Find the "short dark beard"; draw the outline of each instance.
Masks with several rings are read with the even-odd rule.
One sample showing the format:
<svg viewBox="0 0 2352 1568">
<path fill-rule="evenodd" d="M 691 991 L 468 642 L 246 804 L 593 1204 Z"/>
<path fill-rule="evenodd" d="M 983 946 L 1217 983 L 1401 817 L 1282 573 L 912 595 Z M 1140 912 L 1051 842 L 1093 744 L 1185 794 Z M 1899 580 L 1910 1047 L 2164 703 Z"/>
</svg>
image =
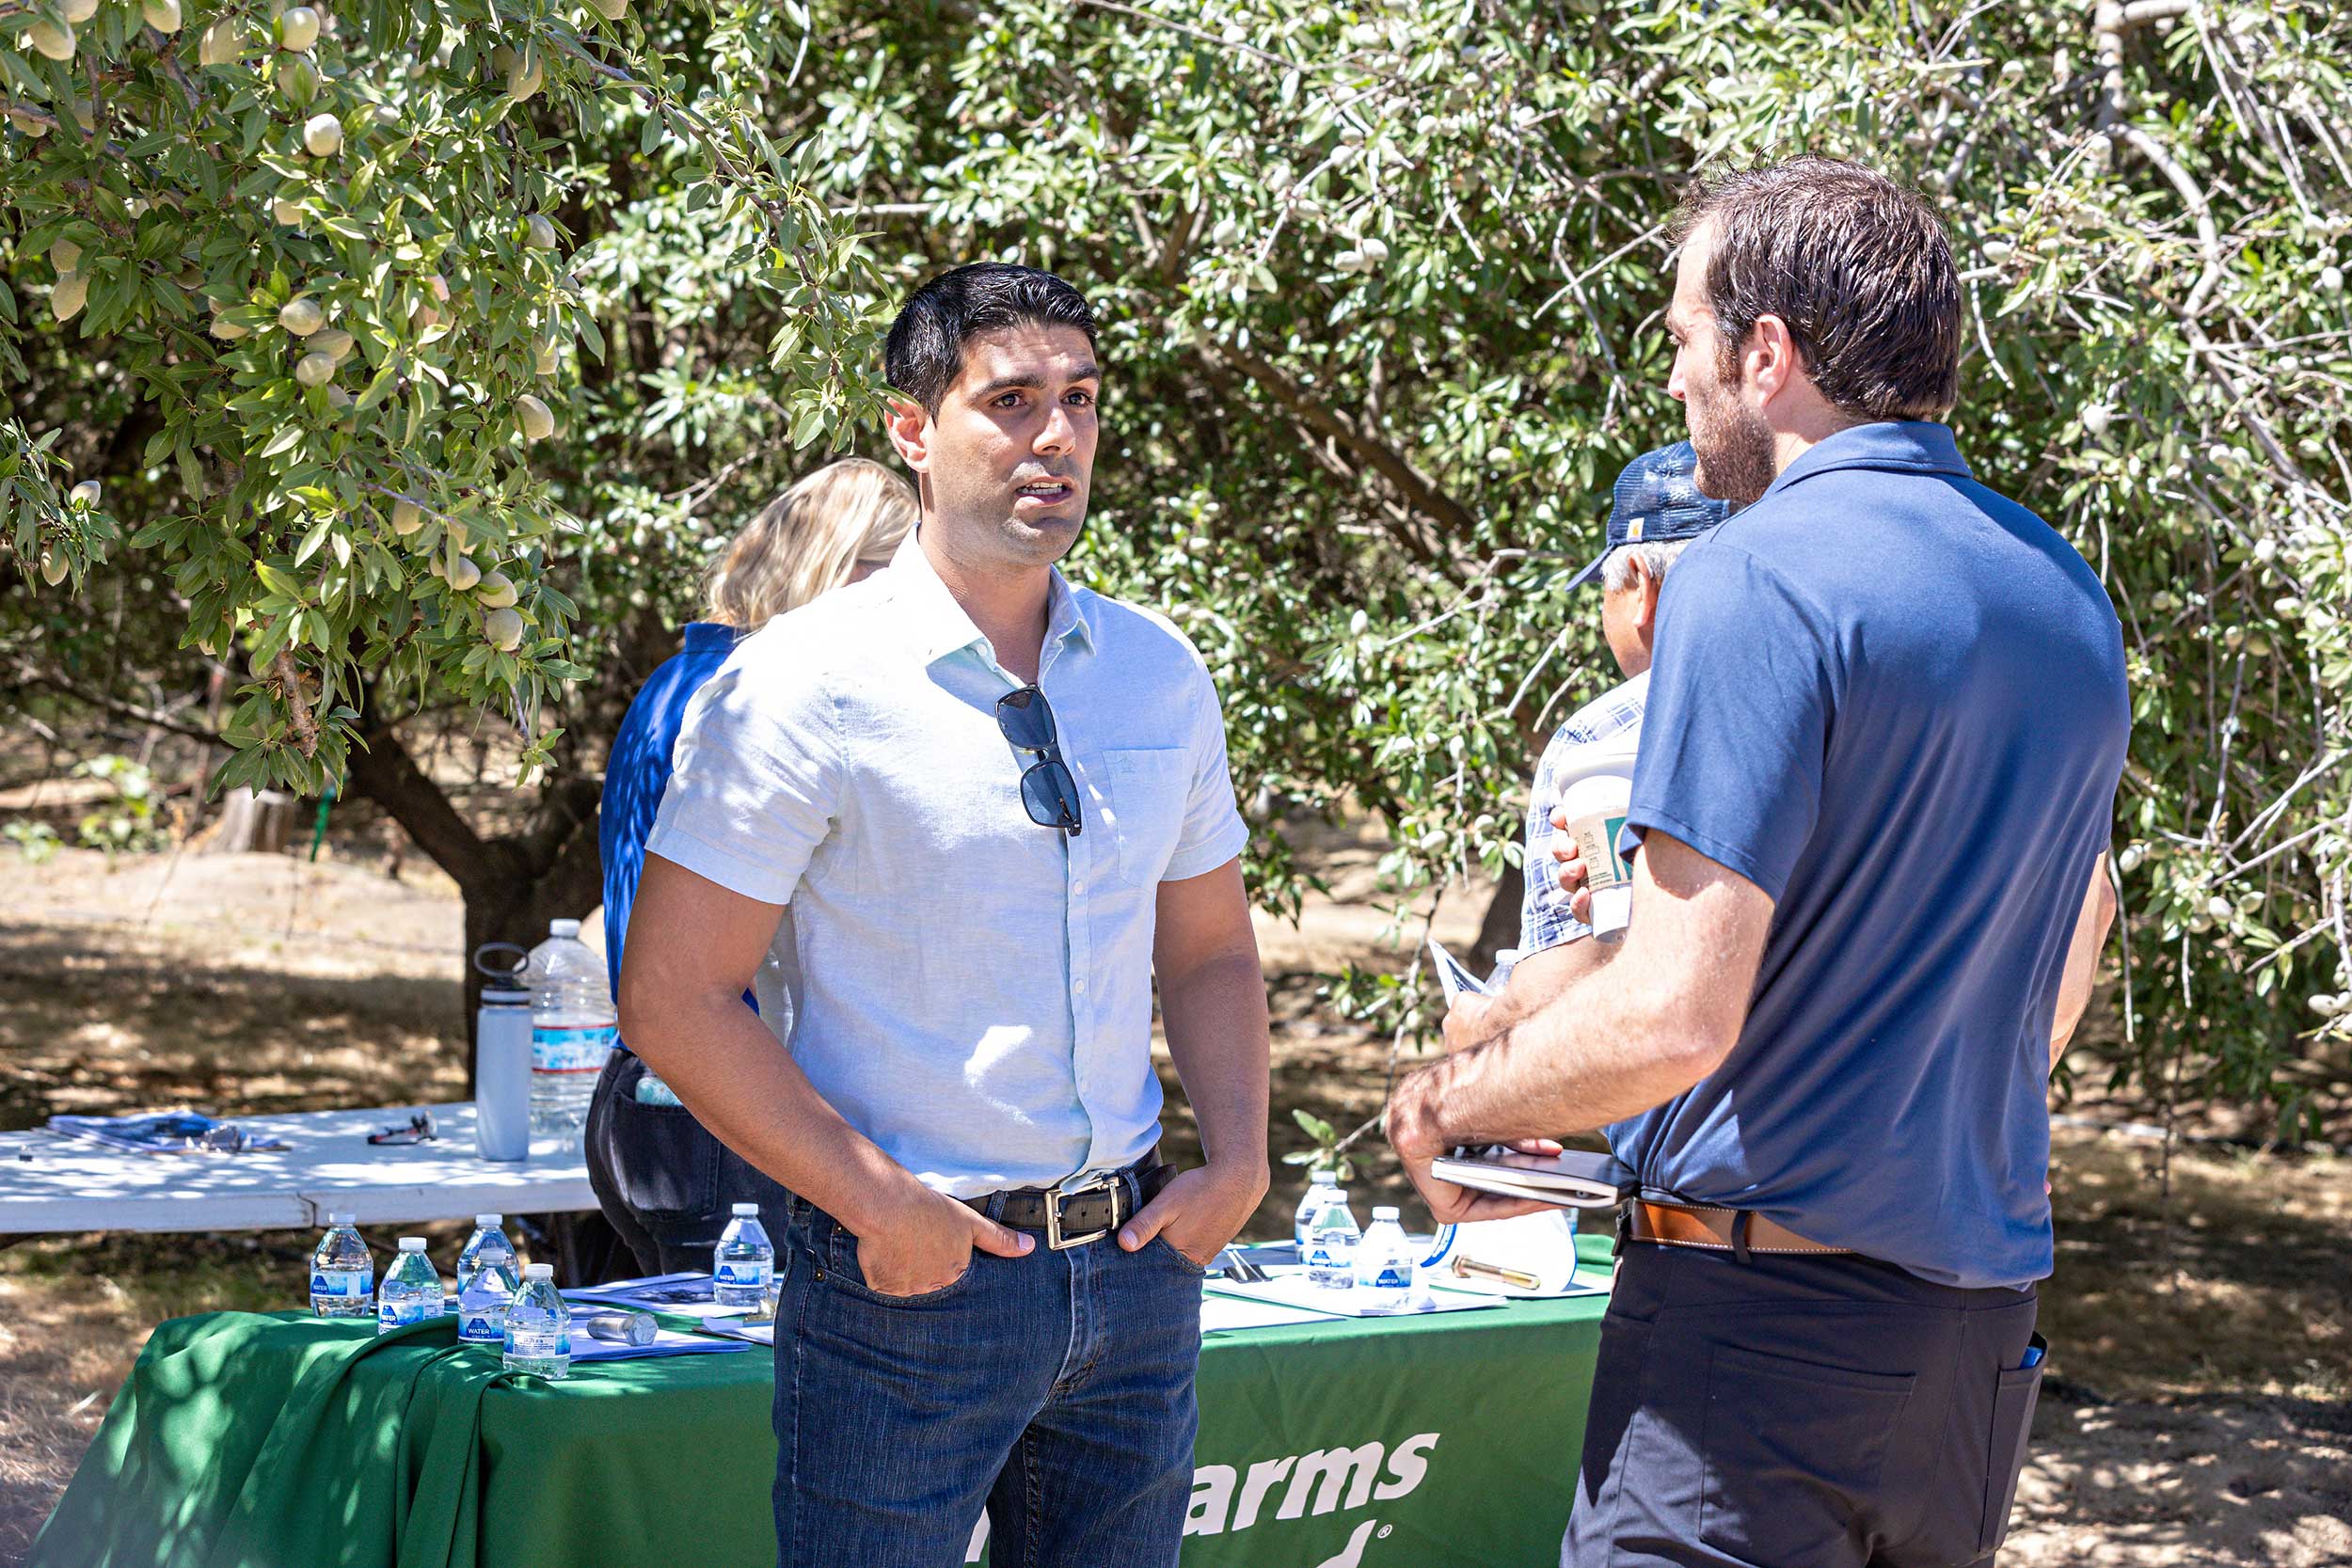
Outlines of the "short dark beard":
<svg viewBox="0 0 2352 1568">
<path fill-rule="evenodd" d="M 1686 394 L 1686 419 L 1696 459 L 1695 483 L 1703 494 L 1742 507 L 1758 500 L 1776 476 L 1774 437 L 1769 422 L 1720 391 L 1720 384 L 1695 395 Z"/>
</svg>

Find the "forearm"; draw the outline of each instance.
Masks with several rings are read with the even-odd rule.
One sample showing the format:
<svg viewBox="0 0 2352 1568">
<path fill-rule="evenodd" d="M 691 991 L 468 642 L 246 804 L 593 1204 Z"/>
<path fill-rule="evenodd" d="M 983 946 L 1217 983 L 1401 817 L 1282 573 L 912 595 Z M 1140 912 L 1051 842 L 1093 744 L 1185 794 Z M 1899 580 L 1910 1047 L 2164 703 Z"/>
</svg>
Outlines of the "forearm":
<svg viewBox="0 0 2352 1568">
<path fill-rule="evenodd" d="M 1206 961 L 1182 976 L 1161 978 L 1161 1008 L 1170 1053 L 1194 1113 L 1208 1164 L 1264 1180 L 1268 1132 L 1269 1022 L 1263 974 L 1254 948 Z"/>
<path fill-rule="evenodd" d="M 1586 938 L 1540 950 L 1521 958 L 1511 971 L 1504 990 L 1479 1020 L 1476 1037 L 1455 1044 L 1454 1049 L 1501 1040 L 1518 1024 L 1544 1010 L 1608 964 L 1620 949 L 1622 944 Z"/>
<path fill-rule="evenodd" d="M 1691 1047 L 1692 1028 L 1672 1010 L 1661 1010 L 1658 994 L 1633 983 L 1618 965 L 1602 968 L 1513 1021 L 1486 1043 L 1448 1056 L 1417 1072 L 1409 1098 L 1424 1131 L 1444 1144 L 1486 1143 L 1588 1131 L 1661 1104 L 1699 1081 L 1721 1059 L 1717 1053 Z"/>
<path fill-rule="evenodd" d="M 882 1223 L 892 1206 L 919 1196 L 920 1182 L 832 1108 L 774 1036 L 737 993 L 671 996 L 660 1007 L 639 1009 L 625 1020 L 626 1038 L 706 1128 L 755 1166 L 862 1236 Z"/>
<path fill-rule="evenodd" d="M 1728 1057 L 1742 1027 L 1770 924 L 1772 900 L 1754 883 L 1662 833 L 1652 833 L 1635 870 L 1634 919 L 1620 954 L 1557 991 L 1486 1042 L 1458 1051 L 1399 1085 L 1391 1112 L 1391 1140 L 1419 1153 L 1456 1144 L 1551 1136 L 1594 1129 L 1659 1105 L 1697 1083 Z"/>
</svg>

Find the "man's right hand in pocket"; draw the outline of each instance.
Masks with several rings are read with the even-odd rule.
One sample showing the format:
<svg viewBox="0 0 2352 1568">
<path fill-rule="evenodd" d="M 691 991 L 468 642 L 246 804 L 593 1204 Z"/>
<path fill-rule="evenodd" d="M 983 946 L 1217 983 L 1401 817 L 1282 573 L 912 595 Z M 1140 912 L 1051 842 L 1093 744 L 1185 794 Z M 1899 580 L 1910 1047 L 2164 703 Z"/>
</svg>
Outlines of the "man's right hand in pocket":
<svg viewBox="0 0 2352 1568">
<path fill-rule="evenodd" d="M 957 1282 L 971 1265 L 976 1248 L 1008 1258 L 1024 1256 L 1034 1248 L 1034 1238 L 997 1224 L 953 1198 L 919 1186 L 903 1201 L 892 1207 L 857 1235 L 858 1268 L 868 1290 L 886 1296 L 913 1297 L 942 1290 Z"/>
</svg>

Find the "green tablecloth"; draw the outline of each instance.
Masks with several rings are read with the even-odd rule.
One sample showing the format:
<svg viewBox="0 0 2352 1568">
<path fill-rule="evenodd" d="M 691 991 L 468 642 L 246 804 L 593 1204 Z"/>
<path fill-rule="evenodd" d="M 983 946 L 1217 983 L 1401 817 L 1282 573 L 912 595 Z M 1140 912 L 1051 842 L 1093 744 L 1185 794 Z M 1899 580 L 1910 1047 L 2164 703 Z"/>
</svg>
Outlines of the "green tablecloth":
<svg viewBox="0 0 2352 1568">
<path fill-rule="evenodd" d="M 157 1327 L 26 1563 L 30 1568 L 669 1568 L 688 1558 L 707 1568 L 772 1564 L 771 1359 L 765 1351 L 583 1365 L 561 1385 L 505 1375 L 493 1350 L 458 1346 L 448 1319 L 375 1338 L 372 1324 L 321 1322 L 306 1316 L 228 1313 L 171 1321 Z M 1411 1319 L 1345 1320 L 1214 1335 L 1205 1341 L 1199 1378 L 1201 1417 L 1185 1568 L 1535 1568 L 1554 1562 L 1570 1499 L 1605 1297 L 1598 1294 Z M 1605 1271 L 1606 1240 L 1583 1239 L 1591 1275 Z"/>
</svg>

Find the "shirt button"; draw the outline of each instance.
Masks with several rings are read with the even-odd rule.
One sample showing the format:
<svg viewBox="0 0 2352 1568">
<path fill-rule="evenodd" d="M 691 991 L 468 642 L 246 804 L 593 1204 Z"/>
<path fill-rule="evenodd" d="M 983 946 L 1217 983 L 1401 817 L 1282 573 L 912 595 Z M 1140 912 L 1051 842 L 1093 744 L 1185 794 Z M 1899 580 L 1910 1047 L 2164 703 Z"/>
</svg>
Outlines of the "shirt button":
<svg viewBox="0 0 2352 1568">
<path fill-rule="evenodd" d="M 1083 879 L 1073 881 L 1073 890 L 1074 894 L 1083 895 L 1086 890 L 1086 883 Z"/>
<path fill-rule="evenodd" d="M 1073 981 L 1073 991 L 1077 994 L 1084 994 L 1088 989 L 1087 982 L 1083 977 Z"/>
</svg>

